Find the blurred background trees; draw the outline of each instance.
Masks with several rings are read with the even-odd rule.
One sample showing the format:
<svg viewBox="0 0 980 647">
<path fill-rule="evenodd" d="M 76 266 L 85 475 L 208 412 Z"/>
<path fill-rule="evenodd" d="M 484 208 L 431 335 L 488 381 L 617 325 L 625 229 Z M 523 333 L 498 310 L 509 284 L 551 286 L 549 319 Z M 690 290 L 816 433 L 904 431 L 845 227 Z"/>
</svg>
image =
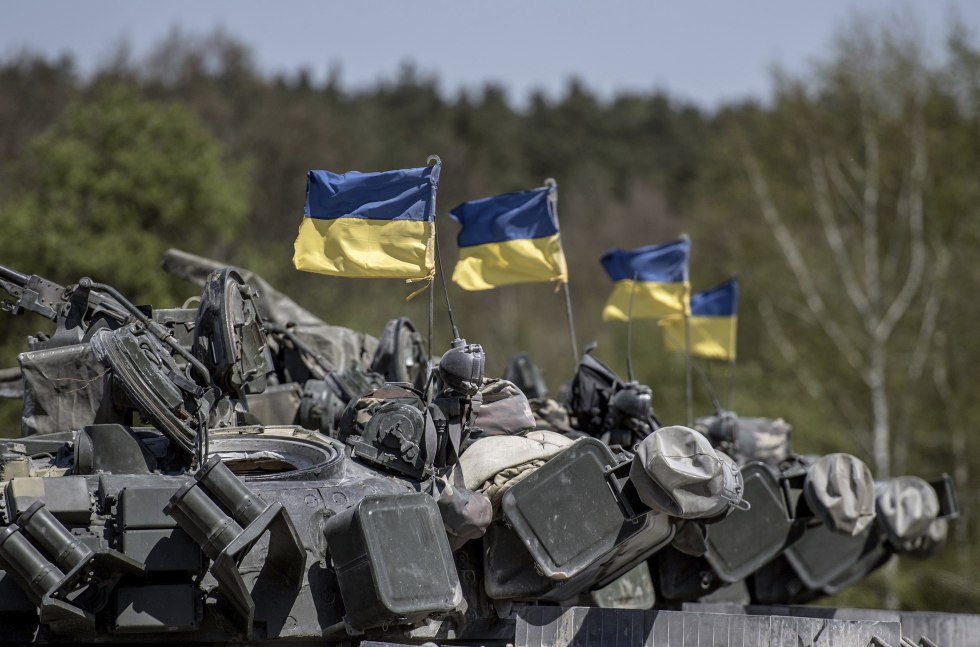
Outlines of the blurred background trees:
<svg viewBox="0 0 980 647">
<path fill-rule="evenodd" d="M 259 73 L 247 47 L 220 32 L 202 38 L 175 32 L 142 61 L 122 50 L 91 77 L 80 78 L 70 58 L 49 61 L 27 53 L 0 62 L 0 262 L 68 284 L 85 275 L 116 285 L 138 303 L 177 306 L 197 290 L 167 278 L 158 268 L 161 251 L 174 246 L 253 269 L 327 321 L 378 334 L 388 319 L 404 314 L 425 326 L 426 299 L 403 300 L 414 288 L 398 281 L 356 281 L 303 274 L 291 269 L 292 244 L 302 213 L 307 168 L 378 170 L 421 165 L 432 152 L 444 161 L 439 197 L 439 232 L 447 271 L 455 260 L 455 225 L 444 214 L 460 201 L 538 186 L 549 176 L 559 180 L 559 208 L 580 345 L 597 339 L 599 356 L 625 374 L 625 326 L 601 323 L 600 311 L 610 286 L 597 261 L 606 249 L 665 241 L 685 231 L 692 237 L 692 281 L 700 291 L 737 272 L 742 284 L 735 410 L 744 415 L 784 416 L 793 426 L 797 452 L 850 451 L 868 462 L 879 475 L 955 473 L 966 517 L 955 523 L 952 546 L 940 558 L 904 568 L 897 582 L 876 578 L 831 602 L 880 606 L 890 589 L 904 607 L 975 611 L 980 597 L 968 574 L 980 559 L 969 538 L 976 536 L 978 453 L 970 431 L 980 420 L 973 375 L 980 356 L 975 323 L 980 317 L 980 267 L 972 261 L 980 245 L 980 52 L 971 36 L 954 27 L 944 53 L 925 53 L 909 29 L 874 24 L 842 34 L 833 51 L 805 77 L 777 74 L 768 100 L 725 105 L 711 113 L 658 92 L 622 95 L 606 102 L 573 79 L 558 100 L 535 94 L 521 108 L 497 85 L 446 97 L 436 79 L 406 64 L 394 79 L 357 92 L 343 88 L 336 69 L 321 83 L 306 69 L 271 77 Z M 571 374 L 562 298 L 548 285 L 513 286 L 485 293 L 466 293 L 449 286 L 461 332 L 488 349 L 488 373 L 501 374 L 510 356 L 525 349 L 542 366 L 553 394 Z M 667 422 L 684 421 L 684 360 L 664 351 L 655 322 L 636 322 L 633 347 L 638 379 L 652 385 L 657 414 Z M 41 319 L 3 317 L 0 324 L 0 368 L 15 365 L 26 334 L 45 326 Z M 18 434 L 18 410 L 0 407 L 3 436 Z M 436 351 L 449 342 L 448 321 L 437 316 Z M 724 367 L 704 365 L 719 390 L 725 389 Z M 696 412 L 710 413 L 707 389 L 698 384 Z"/>
</svg>

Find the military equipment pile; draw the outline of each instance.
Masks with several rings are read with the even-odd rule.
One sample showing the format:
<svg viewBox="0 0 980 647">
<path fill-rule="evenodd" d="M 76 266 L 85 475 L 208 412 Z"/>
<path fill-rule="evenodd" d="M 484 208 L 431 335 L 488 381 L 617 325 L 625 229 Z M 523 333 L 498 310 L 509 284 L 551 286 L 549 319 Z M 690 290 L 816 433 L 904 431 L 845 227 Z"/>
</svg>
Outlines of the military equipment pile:
<svg viewBox="0 0 980 647">
<path fill-rule="evenodd" d="M 898 554 L 925 558 L 940 548 L 958 507 L 950 479 L 907 476 L 876 483 L 864 463 L 851 455 L 794 455 L 787 423 L 720 412 L 689 427 L 663 425 L 654 414 L 650 388 L 621 380 L 589 351 L 557 400 L 548 399 L 545 385 L 527 355 L 514 358 L 504 380 L 487 377 L 482 347 L 459 338 L 433 362 L 420 334 L 407 318 L 392 320 L 379 338 L 326 324 L 252 273 L 173 250 L 164 258 L 164 269 L 203 286 L 197 308 L 139 309 L 110 286 L 84 278 L 68 288 L 0 266 L 3 310 L 38 314 L 55 322 L 55 332 L 31 337 L 16 369 L 0 371 L 0 396 L 23 398 L 22 436 L 0 442 L 0 642 L 259 642 L 279 640 L 357 644 L 562 645 L 911 644 L 910 619 L 880 615 L 842 617 L 763 605 L 801 604 L 851 585 Z M 973 616 L 946 616 L 946 625 L 977 627 Z"/>
</svg>

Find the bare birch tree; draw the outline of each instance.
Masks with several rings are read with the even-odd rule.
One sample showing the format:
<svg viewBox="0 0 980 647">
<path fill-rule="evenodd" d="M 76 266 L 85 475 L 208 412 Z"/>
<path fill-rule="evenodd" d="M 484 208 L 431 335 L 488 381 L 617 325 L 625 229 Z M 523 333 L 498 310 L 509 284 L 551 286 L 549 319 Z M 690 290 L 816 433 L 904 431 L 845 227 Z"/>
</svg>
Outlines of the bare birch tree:
<svg viewBox="0 0 980 647">
<path fill-rule="evenodd" d="M 741 148 L 742 163 L 758 206 L 798 287 L 813 326 L 819 329 L 866 387 L 870 426 L 871 454 L 878 479 L 892 475 L 892 384 L 900 381 L 893 376 L 903 367 L 893 366 L 894 341 L 898 327 L 919 331 L 902 381 L 920 378 L 931 347 L 942 291 L 936 288 L 945 280 L 950 259 L 941 243 L 927 239 L 925 205 L 929 160 L 925 119 L 926 81 L 923 67 L 914 63 L 914 53 L 896 57 L 896 48 L 862 33 L 841 44 L 842 57 L 833 71 L 855 94 L 858 115 L 836 115 L 842 119 L 856 118 L 858 136 L 848 139 L 823 132 L 827 109 L 816 98 L 808 98 L 810 109 L 794 119 L 800 148 L 798 177 L 804 178 L 824 244 L 800 240 L 791 225 L 801 214 L 788 215 L 776 199 L 756 144 L 744 138 Z M 895 79 L 904 74 L 901 86 L 882 84 L 881 78 Z M 889 148 L 889 169 L 883 161 L 883 148 Z"/>
</svg>

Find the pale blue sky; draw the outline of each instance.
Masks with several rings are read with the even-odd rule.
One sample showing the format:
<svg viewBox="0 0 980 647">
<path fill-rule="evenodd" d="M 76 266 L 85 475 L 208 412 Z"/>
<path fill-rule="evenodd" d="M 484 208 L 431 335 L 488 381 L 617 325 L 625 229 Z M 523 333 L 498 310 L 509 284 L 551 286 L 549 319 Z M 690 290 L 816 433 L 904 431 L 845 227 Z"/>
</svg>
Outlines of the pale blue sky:
<svg viewBox="0 0 980 647">
<path fill-rule="evenodd" d="M 340 65 L 343 83 L 353 88 L 394 76 L 401 62 L 413 61 L 421 71 L 436 73 L 447 93 L 493 81 L 504 84 L 518 104 L 532 87 L 558 94 L 573 74 L 606 97 L 620 91 L 668 90 L 672 95 L 711 107 L 729 99 L 767 95 L 772 64 L 798 72 L 827 51 L 835 31 L 858 11 L 870 16 L 902 11 L 913 14 L 929 43 L 939 49 L 952 11 L 975 31 L 980 31 L 980 1 L 890 2 L 886 0 L 763 0 L 579 1 L 501 0 L 486 3 L 467 0 L 427 0 L 423 2 L 283 0 L 279 2 L 179 0 L 148 2 L 144 0 L 0 0 L 0 56 L 7 57 L 25 47 L 52 54 L 74 52 L 85 72 L 107 57 L 124 39 L 138 56 L 165 36 L 174 25 L 191 34 L 203 34 L 217 27 L 251 45 L 263 70 L 288 72 L 306 64 L 321 79 L 331 64 Z"/>
</svg>

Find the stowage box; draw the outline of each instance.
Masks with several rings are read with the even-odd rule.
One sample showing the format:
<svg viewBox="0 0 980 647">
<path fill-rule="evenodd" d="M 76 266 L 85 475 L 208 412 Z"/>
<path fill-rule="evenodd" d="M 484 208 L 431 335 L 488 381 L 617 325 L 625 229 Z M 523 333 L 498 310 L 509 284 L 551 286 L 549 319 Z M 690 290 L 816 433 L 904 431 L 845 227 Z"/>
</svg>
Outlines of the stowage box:
<svg viewBox="0 0 980 647">
<path fill-rule="evenodd" d="M 671 541 L 674 529 L 667 516 L 646 510 L 637 515 L 627 514 L 628 505 L 619 486 L 614 490 L 610 478 L 617 468 L 617 459 L 606 445 L 593 438 L 585 438 L 575 442 L 507 491 L 502 498 L 503 521 L 492 523 L 485 536 L 484 584 L 487 595 L 495 599 L 525 599 L 564 600 L 595 585 L 603 586 Z"/>
<path fill-rule="evenodd" d="M 741 469 L 744 485 L 743 499 L 752 506 L 747 510 L 735 510 L 725 518 L 706 527 L 706 558 L 722 581 L 729 583 L 737 582 L 749 576 L 779 555 L 790 541 L 794 522 L 787 507 L 780 484 L 772 470 L 762 462 L 750 462 Z"/>
<path fill-rule="evenodd" d="M 418 622 L 430 614 L 451 611 L 462 602 L 462 591 L 438 507 L 432 498 L 422 493 L 369 496 L 345 511 L 327 520 L 323 530 L 335 570 L 349 625 L 360 630 L 404 622 Z"/>
<path fill-rule="evenodd" d="M 502 500 L 503 516 L 520 537 L 533 557 L 538 570 L 547 578 L 560 581 L 570 579 L 615 548 L 626 517 L 607 481 L 606 471 L 617 463 L 610 450 L 596 439 L 586 438 L 575 443 L 557 455 L 540 468 L 507 491 Z"/>
</svg>

